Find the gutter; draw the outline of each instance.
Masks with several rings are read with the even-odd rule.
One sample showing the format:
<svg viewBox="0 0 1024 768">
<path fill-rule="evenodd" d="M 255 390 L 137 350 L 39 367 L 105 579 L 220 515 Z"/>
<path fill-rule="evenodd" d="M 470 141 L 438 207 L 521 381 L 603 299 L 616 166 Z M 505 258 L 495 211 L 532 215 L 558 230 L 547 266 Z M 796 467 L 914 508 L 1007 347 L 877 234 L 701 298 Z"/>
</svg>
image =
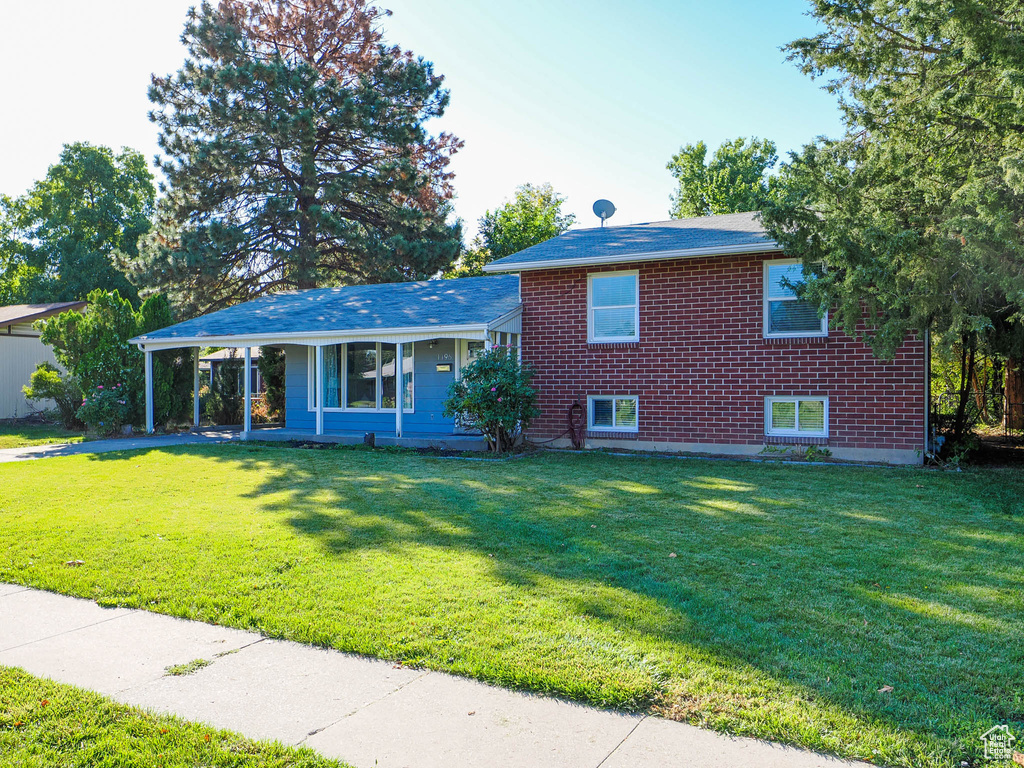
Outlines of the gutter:
<svg viewBox="0 0 1024 768">
<path fill-rule="evenodd" d="M 778 252 L 783 250 L 781 246 L 774 242 L 766 242 L 761 244 L 748 244 L 736 246 L 715 246 L 700 248 L 617 254 L 588 257 L 572 257 L 534 261 L 512 262 L 503 264 L 503 260 L 484 265 L 483 269 L 485 273 L 515 272 L 554 268 L 578 266 L 591 266 L 674 259 L 696 258 L 700 257 L 756 253 Z"/>
<path fill-rule="evenodd" d="M 439 336 L 463 333 L 473 333 L 486 334 L 489 324 L 477 323 L 464 325 L 440 326 L 425 326 L 335 331 L 276 333 L 228 335 L 199 335 L 176 337 L 148 337 L 144 335 L 132 338 L 128 342 L 144 350 L 148 347 L 152 350 L 200 346 L 223 347 L 239 347 L 286 343 L 301 343 L 305 341 L 314 341 L 322 343 L 326 340 L 342 342 L 354 339 L 366 339 L 381 336 L 421 336 L 425 339 L 435 338 Z M 509 316 L 522 309 L 517 309 L 501 317 Z"/>
</svg>

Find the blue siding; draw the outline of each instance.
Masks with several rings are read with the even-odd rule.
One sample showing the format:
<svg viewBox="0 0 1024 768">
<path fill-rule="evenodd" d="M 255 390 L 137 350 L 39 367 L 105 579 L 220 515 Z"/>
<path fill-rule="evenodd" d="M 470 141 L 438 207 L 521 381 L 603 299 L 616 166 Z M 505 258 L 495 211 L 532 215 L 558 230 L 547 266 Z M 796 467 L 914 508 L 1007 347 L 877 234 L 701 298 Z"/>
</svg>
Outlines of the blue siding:
<svg viewBox="0 0 1024 768">
<path fill-rule="evenodd" d="M 288 345 L 283 347 L 286 357 L 286 428 L 315 430 L 315 413 L 308 410 L 307 387 L 307 346 Z"/>
<path fill-rule="evenodd" d="M 416 342 L 414 349 L 414 413 L 406 412 L 403 417 L 403 432 L 408 435 L 432 433 L 452 433 L 455 420 L 443 416 L 443 404 L 449 383 L 454 380 L 455 339 L 441 339 L 432 350 L 429 342 Z M 294 345 L 284 346 L 286 357 L 286 428 L 315 430 L 315 413 L 308 410 L 308 376 L 307 347 Z M 336 431 L 395 432 L 395 412 L 324 412 L 324 428 L 326 432 Z M 437 363 L 451 363 L 453 372 L 436 372 Z"/>
<path fill-rule="evenodd" d="M 430 349 L 430 342 L 416 342 L 414 349 L 414 403 L 415 413 L 406 413 L 403 418 L 403 432 L 411 434 L 418 433 L 450 433 L 454 428 L 454 420 L 443 416 L 443 402 L 446 396 L 448 385 L 454 380 L 455 346 L 457 341 L 453 339 L 437 340 L 435 349 Z M 435 366 L 439 363 L 452 363 L 452 373 L 438 373 Z"/>
</svg>

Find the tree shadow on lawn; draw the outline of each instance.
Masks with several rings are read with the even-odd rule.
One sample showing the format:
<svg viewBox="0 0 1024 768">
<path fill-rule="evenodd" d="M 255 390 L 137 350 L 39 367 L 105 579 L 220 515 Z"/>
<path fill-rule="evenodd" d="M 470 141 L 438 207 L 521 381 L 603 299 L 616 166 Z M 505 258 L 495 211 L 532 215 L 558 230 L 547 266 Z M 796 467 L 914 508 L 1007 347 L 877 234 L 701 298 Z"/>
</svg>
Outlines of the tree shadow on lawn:
<svg viewBox="0 0 1024 768">
<path fill-rule="evenodd" d="M 374 610 L 388 615 L 381 631 L 392 631 L 398 614 L 420 624 L 392 643 L 427 665 L 614 706 L 650 706 L 670 716 L 737 732 L 777 738 L 848 754 L 856 733 L 880 750 L 854 753 L 883 762 L 934 764 L 978 756 L 980 734 L 998 722 L 1024 723 L 1024 605 L 1022 601 L 1024 520 L 1005 513 L 1006 499 L 1024 497 L 1024 482 L 1006 473 L 995 490 L 991 475 L 584 456 L 542 456 L 509 463 L 458 462 L 387 453 L 242 448 L 230 450 L 186 448 L 253 473 L 254 483 L 245 495 L 257 509 L 277 515 L 297 534 L 314 542 L 353 579 L 377 579 L 375 607 L 342 618 L 374 623 Z"/>
</svg>

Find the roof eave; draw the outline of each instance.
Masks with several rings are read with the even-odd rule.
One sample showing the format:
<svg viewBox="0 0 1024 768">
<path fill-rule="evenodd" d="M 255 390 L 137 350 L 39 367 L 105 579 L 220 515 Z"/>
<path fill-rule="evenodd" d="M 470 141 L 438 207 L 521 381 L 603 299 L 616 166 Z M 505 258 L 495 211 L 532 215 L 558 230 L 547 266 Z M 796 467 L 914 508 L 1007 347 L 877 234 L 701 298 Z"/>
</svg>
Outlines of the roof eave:
<svg viewBox="0 0 1024 768">
<path fill-rule="evenodd" d="M 522 304 L 510 311 L 491 321 L 486 325 L 486 330 L 489 331 L 500 326 L 516 316 L 521 316 L 523 311 Z"/>
<path fill-rule="evenodd" d="M 515 262 L 502 265 L 500 261 L 484 265 L 483 271 L 490 273 L 513 272 L 579 266 L 595 266 L 611 264 L 717 256 L 756 253 L 776 252 L 783 250 L 780 245 L 772 241 L 763 243 L 732 246 L 720 246 L 662 251 L 629 253 L 589 257 L 575 257 L 537 261 Z"/>
<path fill-rule="evenodd" d="M 239 347 L 310 342 L 328 339 L 333 343 L 356 339 L 370 340 L 383 336 L 420 336 L 428 338 L 441 334 L 473 333 L 485 334 L 492 322 L 437 326 L 414 326 L 391 328 L 311 331 L 284 333 L 273 333 L 149 338 L 142 336 L 132 338 L 128 341 L 143 350 L 155 351 L 188 347 Z M 502 317 L 521 311 L 520 307 Z"/>
<path fill-rule="evenodd" d="M 88 301 L 81 301 L 77 302 L 71 302 L 64 306 L 57 308 L 53 308 L 30 314 L 9 319 L 3 320 L 1 324 L 5 326 L 30 322 L 41 319 L 45 319 L 55 315 L 70 311 L 78 311 L 87 306 Z"/>
</svg>

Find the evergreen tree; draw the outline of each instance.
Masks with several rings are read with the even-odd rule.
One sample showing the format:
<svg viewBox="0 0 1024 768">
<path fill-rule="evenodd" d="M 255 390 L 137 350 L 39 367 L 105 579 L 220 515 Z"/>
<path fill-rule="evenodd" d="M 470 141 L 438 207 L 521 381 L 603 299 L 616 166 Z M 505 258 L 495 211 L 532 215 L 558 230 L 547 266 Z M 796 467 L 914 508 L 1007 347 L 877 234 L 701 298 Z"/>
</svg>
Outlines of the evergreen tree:
<svg viewBox="0 0 1024 768">
<path fill-rule="evenodd" d="M 272 347 L 261 347 L 257 366 L 266 389 L 266 399 L 268 411 L 272 419 L 283 421 L 286 407 L 286 357 L 283 349 Z"/>
<path fill-rule="evenodd" d="M 193 350 L 188 347 L 155 352 L 153 369 L 154 415 L 155 425 L 188 421 L 192 410 L 193 369 L 192 360 Z M 138 335 L 145 334 L 168 327 L 176 322 L 168 299 L 163 294 L 155 294 L 148 297 L 142 304 L 137 314 Z"/>
<path fill-rule="evenodd" d="M 360 0 L 222 0 L 217 7 L 207 2 L 190 12 L 183 37 L 189 57 L 176 75 L 153 78 L 150 94 L 164 156 L 160 166 L 169 181 L 156 226 L 131 270 L 135 283 L 163 291 L 188 314 L 215 309 L 275 290 L 350 283 L 426 278 L 451 263 L 458 253 L 462 228 L 447 221 L 452 193 L 449 159 L 462 143 L 449 134 L 429 135 L 425 123 L 444 113 L 449 97 L 431 63 L 383 42 L 378 26 L 384 12 Z"/>
<path fill-rule="evenodd" d="M 833 323 L 867 338 L 882 357 L 892 355 L 907 336 L 930 328 L 972 362 L 979 346 L 1011 357 L 1010 372 L 1024 350 L 1024 96 L 1023 7 L 1007 1 L 965 2 L 926 0 L 909 4 L 815 1 L 813 12 L 825 31 L 789 45 L 791 55 L 808 75 L 832 77 L 826 87 L 841 96 L 847 129 L 843 137 L 810 144 L 783 169 L 783 194 L 765 208 L 765 220 L 771 233 L 813 273 L 804 294 L 824 307 L 834 307 Z M 962 433 L 967 391 L 963 390 L 954 433 Z M 971 381 L 970 369 L 960 379 Z"/>
</svg>

